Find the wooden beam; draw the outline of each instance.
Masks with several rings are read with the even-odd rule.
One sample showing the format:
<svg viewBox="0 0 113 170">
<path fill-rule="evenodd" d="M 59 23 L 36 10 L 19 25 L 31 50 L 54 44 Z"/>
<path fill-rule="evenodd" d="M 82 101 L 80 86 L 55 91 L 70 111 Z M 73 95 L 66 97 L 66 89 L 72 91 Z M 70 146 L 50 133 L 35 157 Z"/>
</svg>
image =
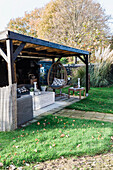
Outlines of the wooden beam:
<svg viewBox="0 0 113 170">
<path fill-rule="evenodd" d="M 13 31 L 8 31 L 8 38 L 14 40 L 22 41 L 22 42 L 34 44 L 47 47 L 53 48 L 61 50 L 68 51 L 80 54 L 89 55 L 89 52 L 87 51 L 82 50 L 66 46 L 58 44 L 43 40 L 36 38 L 35 38 L 28 36 L 17 33 L 11 32 Z"/>
<path fill-rule="evenodd" d="M 82 57 L 78 56 L 78 59 L 79 57 L 81 61 L 86 64 L 86 62 Z"/>
<path fill-rule="evenodd" d="M 59 62 L 62 57 L 60 56 L 56 62 Z"/>
<path fill-rule="evenodd" d="M 0 54 L 4 59 L 8 64 L 8 58 L 2 49 L 0 47 Z"/>
<path fill-rule="evenodd" d="M 15 62 L 15 60 L 20 53 L 24 47 L 26 43 L 22 42 L 20 45 L 15 51 L 13 55 L 13 59 Z"/>
<path fill-rule="evenodd" d="M 8 37 L 8 31 L 5 30 L 5 31 L 0 32 L 0 40 L 6 40 Z"/>
<path fill-rule="evenodd" d="M 55 61 L 55 58 L 52 58 L 52 65 Z"/>
</svg>

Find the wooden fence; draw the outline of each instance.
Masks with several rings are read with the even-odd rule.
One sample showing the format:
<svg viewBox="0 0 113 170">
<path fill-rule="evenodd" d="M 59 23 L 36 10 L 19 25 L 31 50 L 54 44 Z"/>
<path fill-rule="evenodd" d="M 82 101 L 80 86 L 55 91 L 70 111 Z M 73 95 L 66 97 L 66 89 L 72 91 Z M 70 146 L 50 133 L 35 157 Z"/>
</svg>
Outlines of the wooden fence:
<svg viewBox="0 0 113 170">
<path fill-rule="evenodd" d="M 13 130 L 17 128 L 17 100 L 16 89 L 17 85 L 16 84 L 12 84 L 12 85 L 0 88 L 0 131 L 6 131 Z"/>
</svg>

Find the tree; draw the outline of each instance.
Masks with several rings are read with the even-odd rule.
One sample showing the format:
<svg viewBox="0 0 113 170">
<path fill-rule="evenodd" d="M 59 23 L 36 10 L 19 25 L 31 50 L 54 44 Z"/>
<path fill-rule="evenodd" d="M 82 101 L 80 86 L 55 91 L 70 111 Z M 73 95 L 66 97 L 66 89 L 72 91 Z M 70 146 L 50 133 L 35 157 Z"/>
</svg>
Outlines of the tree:
<svg viewBox="0 0 113 170">
<path fill-rule="evenodd" d="M 43 36 L 43 38 L 49 39 L 49 40 L 73 46 L 74 47 L 86 49 L 93 49 L 103 43 L 106 43 L 106 36 L 108 32 L 108 28 L 107 23 L 109 16 L 106 16 L 104 12 L 99 3 L 96 3 L 91 0 L 55 0 L 57 1 L 53 1 L 49 4 L 46 7 L 44 11 L 44 15 L 43 15 L 45 19 L 44 26 L 43 25 L 44 30 L 43 30 L 41 26 L 39 31 Z M 51 11 L 52 6 L 53 8 L 54 6 L 54 12 L 52 11 L 49 16 L 47 11 Z M 47 33 L 44 35 L 44 31 Z M 43 33 L 41 33 L 41 29 L 42 31 Z M 42 23 L 44 20 L 43 18 Z"/>
<path fill-rule="evenodd" d="M 8 25 L 8 28 L 13 31 L 15 31 L 22 34 L 31 36 L 38 37 L 37 34 L 37 25 L 40 19 L 40 14 L 42 10 L 43 9 L 36 9 L 34 10 L 29 13 L 25 12 L 25 16 L 23 17 L 19 17 L 15 19 L 11 19 Z"/>
<path fill-rule="evenodd" d="M 100 46 L 106 46 L 107 42 L 108 42 L 107 37 L 109 30 L 108 26 L 107 25 L 110 16 L 107 16 L 102 8 L 99 3 L 97 3 L 92 0 L 55 0 L 51 0 L 44 8 L 40 9 L 36 9 L 30 13 L 25 15 L 23 18 L 18 19 L 10 21 L 9 25 L 12 30 L 22 31 L 25 33 L 23 34 L 31 35 L 48 40 L 54 42 L 71 46 L 77 48 L 90 51 L 93 52 Z"/>
</svg>

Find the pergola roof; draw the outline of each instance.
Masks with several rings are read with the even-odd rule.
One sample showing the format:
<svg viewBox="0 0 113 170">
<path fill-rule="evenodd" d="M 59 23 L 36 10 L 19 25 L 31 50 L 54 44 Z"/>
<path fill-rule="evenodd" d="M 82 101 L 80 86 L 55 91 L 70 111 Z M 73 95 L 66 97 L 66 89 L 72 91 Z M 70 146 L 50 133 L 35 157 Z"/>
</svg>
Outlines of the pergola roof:
<svg viewBox="0 0 113 170">
<path fill-rule="evenodd" d="M 15 55 L 15 57 L 18 53 L 18 56 L 24 57 L 43 58 L 54 58 L 65 57 L 74 56 L 89 55 L 89 52 L 87 51 L 82 50 L 66 46 L 58 44 L 43 40 L 39 39 L 24 35 L 20 34 L 8 30 L 6 31 L 0 32 L 0 48 L 6 53 L 7 53 L 6 40 L 8 39 L 12 40 L 13 44 L 13 52 L 17 53 Z M 17 50 L 18 49 L 20 50 Z M 16 60 L 16 57 L 15 58 Z"/>
</svg>

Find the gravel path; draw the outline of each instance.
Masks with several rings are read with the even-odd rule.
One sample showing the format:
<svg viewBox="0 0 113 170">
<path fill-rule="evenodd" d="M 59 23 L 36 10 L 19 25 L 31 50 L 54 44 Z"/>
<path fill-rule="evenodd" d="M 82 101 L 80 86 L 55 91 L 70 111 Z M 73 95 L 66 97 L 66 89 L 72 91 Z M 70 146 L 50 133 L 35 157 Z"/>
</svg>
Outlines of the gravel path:
<svg viewBox="0 0 113 170">
<path fill-rule="evenodd" d="M 94 156 L 90 157 L 92 156 L 86 156 L 77 158 L 73 157 L 67 158 L 62 157 L 59 159 L 48 161 L 42 163 L 38 163 L 31 168 L 29 169 L 38 170 L 113 170 L 113 154 L 111 153 L 106 153 L 108 154 L 103 154 Z M 26 169 L 25 166 L 24 168 Z"/>
</svg>

